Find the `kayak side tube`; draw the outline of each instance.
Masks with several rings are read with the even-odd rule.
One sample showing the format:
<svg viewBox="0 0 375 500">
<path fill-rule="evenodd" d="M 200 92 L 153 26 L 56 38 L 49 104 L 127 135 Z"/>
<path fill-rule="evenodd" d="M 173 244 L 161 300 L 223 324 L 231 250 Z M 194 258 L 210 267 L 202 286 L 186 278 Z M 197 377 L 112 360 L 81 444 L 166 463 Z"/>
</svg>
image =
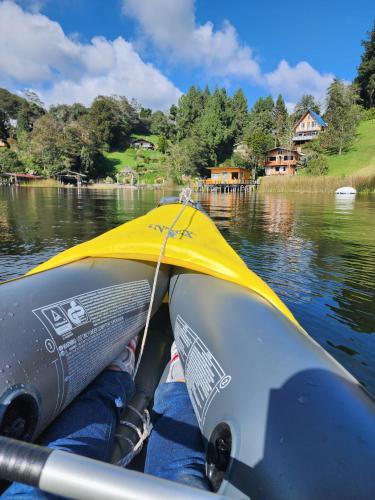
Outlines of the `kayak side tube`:
<svg viewBox="0 0 375 500">
<path fill-rule="evenodd" d="M 214 490 L 234 498 L 268 499 L 315 500 L 319 498 L 372 499 L 375 489 L 375 404 L 368 394 L 350 374 L 300 328 L 260 296 L 240 286 L 205 275 L 177 268 L 172 271 L 169 294 L 171 320 L 175 338 L 185 372 L 189 392 L 207 449 L 207 468 Z"/>
<path fill-rule="evenodd" d="M 144 326 L 149 306 L 156 264 L 137 261 L 103 258 L 88 258 L 70 264 L 8 282 L 0 285 L 0 342 L 1 347 L 0 366 L 0 434 L 24 440 L 34 439 L 123 349 L 130 339 L 140 332 Z M 158 309 L 166 293 L 169 280 L 169 266 L 161 265 L 153 307 L 154 311 Z"/>
</svg>

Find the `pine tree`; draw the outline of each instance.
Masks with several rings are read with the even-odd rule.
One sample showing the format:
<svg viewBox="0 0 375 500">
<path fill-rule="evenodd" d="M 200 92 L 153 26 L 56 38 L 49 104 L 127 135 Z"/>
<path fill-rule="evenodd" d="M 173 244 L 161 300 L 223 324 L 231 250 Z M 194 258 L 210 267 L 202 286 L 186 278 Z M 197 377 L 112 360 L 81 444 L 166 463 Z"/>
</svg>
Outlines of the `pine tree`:
<svg viewBox="0 0 375 500">
<path fill-rule="evenodd" d="M 375 21 L 371 32 L 368 33 L 368 40 L 361 41 L 365 50 L 361 58 L 361 62 L 358 68 L 358 75 L 355 80 L 355 83 L 359 85 L 360 95 L 364 107 L 367 108 L 375 107 Z"/>
<path fill-rule="evenodd" d="M 285 138 L 288 128 L 288 112 L 286 108 L 284 100 L 281 94 L 279 94 L 275 106 L 274 110 L 275 130 L 275 137 L 277 144 L 275 145 L 281 145 L 285 142 Z"/>
<path fill-rule="evenodd" d="M 242 138 L 243 132 L 248 123 L 249 117 L 248 111 L 247 100 L 242 90 L 243 89 L 238 89 L 233 96 L 230 103 L 231 108 L 232 132 L 236 142 L 237 141 Z"/>
<path fill-rule="evenodd" d="M 261 130 L 266 133 L 272 136 L 274 135 L 275 126 L 274 117 L 274 102 L 271 96 L 267 96 L 266 98 L 259 98 L 255 103 L 250 113 L 249 120 L 249 130 L 252 131 L 256 129 Z"/>
<path fill-rule="evenodd" d="M 217 161 L 221 162 L 231 155 L 233 148 L 234 138 L 232 129 L 231 110 L 230 101 L 224 88 L 220 89 L 216 87 L 213 93 L 208 100 L 202 115 L 198 121 L 196 130 L 201 137 L 206 141 L 212 155 L 216 157 Z"/>
<path fill-rule="evenodd" d="M 198 88 L 191 86 L 186 94 L 185 94 L 179 99 L 176 116 L 177 139 L 180 140 L 186 137 L 191 133 L 195 123 L 202 114 L 204 109 L 207 96 Z"/>
<path fill-rule="evenodd" d="M 356 127 L 360 118 L 359 108 L 356 103 L 357 97 L 354 87 L 346 85 L 339 79 L 335 78 L 327 92 L 327 109 L 324 118 L 328 125 L 327 129 L 321 136 L 321 143 L 324 148 L 330 152 L 340 154 L 350 146 L 354 139 Z"/>
</svg>

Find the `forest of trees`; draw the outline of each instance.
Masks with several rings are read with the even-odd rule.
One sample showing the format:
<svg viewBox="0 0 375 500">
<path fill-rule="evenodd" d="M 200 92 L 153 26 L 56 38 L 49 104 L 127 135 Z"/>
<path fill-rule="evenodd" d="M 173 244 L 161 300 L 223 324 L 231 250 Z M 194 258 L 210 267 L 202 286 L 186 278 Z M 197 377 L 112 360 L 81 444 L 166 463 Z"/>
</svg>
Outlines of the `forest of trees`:
<svg viewBox="0 0 375 500">
<path fill-rule="evenodd" d="M 260 173 L 265 154 L 271 147 L 278 146 L 292 147 L 293 128 L 299 119 L 308 108 L 322 115 L 328 125 L 327 130 L 307 149 L 303 166 L 311 174 L 324 174 L 327 170 L 326 154 L 340 154 L 349 148 L 353 142 L 358 121 L 362 118 L 373 118 L 375 114 L 375 24 L 364 43 L 364 50 L 356 79 L 350 86 L 338 79 L 334 80 L 328 89 L 325 102 L 317 102 L 312 95 L 304 95 L 296 105 L 292 113 L 288 113 L 282 94 L 275 100 L 270 96 L 258 98 L 250 110 L 243 89 L 238 89 L 231 97 L 224 88 L 202 89 L 192 86 L 168 112 L 153 111 L 123 96 L 98 96 L 88 108 L 79 103 L 51 106 L 48 111 L 35 93 L 27 90 L 22 97 L 0 88 L 0 138 L 8 147 L 0 148 L 0 172 L 34 172 L 48 177 L 66 169 L 87 173 L 91 178 L 101 178 L 112 174 L 103 154 L 107 151 L 121 151 L 129 146 L 132 134 L 153 134 L 159 136 L 158 146 L 168 176 L 179 182 L 183 175 L 197 176 L 206 174 L 206 167 L 225 163 L 258 169 Z M 233 154 L 234 145 L 240 142 L 246 144 L 246 154 Z"/>
</svg>

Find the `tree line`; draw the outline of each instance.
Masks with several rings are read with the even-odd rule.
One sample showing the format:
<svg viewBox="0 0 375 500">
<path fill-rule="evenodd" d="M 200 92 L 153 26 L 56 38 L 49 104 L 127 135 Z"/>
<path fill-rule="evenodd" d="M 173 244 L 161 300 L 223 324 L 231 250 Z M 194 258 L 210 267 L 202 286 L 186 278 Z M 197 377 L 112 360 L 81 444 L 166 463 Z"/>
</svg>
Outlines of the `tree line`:
<svg viewBox="0 0 375 500">
<path fill-rule="evenodd" d="M 52 175 L 67 169 L 87 173 L 92 179 L 112 174 L 103 153 L 107 151 L 121 151 L 129 146 L 132 134 L 155 134 L 159 137 L 157 146 L 162 155 L 161 159 L 170 178 L 179 182 L 184 175 L 205 175 L 207 166 L 227 164 L 260 170 L 268 149 L 278 146 L 293 148 L 293 136 L 295 124 L 308 109 L 321 114 L 324 105 L 324 117 L 328 127 L 310 146 L 306 147 L 302 166 L 311 174 L 323 174 L 327 172 L 327 154 L 341 154 L 349 148 L 353 142 L 357 125 L 360 118 L 375 118 L 375 25 L 363 43 L 364 51 L 356 79 L 349 85 L 336 78 L 328 88 L 325 103 L 319 103 L 312 95 L 304 95 L 289 114 L 282 95 L 275 100 L 270 96 L 258 98 L 250 110 L 243 89 L 238 89 L 231 97 L 224 88 L 202 89 L 192 86 L 168 112 L 153 111 L 123 96 L 98 96 L 89 108 L 79 104 L 51 106 L 48 111 L 35 93 L 28 91 L 21 97 L 0 88 L 0 137 L 10 148 L 0 148 L 0 170 L 9 172 L 26 171 L 47 175 Z M 247 147 L 239 154 L 233 153 L 235 146 L 239 142 Z"/>
</svg>

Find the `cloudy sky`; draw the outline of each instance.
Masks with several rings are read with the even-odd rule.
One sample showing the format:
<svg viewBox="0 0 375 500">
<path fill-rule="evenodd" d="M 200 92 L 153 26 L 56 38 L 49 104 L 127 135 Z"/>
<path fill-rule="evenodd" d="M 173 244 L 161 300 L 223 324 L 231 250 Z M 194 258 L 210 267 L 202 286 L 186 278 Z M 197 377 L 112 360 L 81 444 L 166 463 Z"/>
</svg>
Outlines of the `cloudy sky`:
<svg viewBox="0 0 375 500">
<path fill-rule="evenodd" d="M 334 75 L 348 81 L 354 78 L 362 50 L 360 42 L 371 27 L 375 13 L 373 0 L 315 0 L 309 3 L 298 0 L 12 0 L 0 0 L 0 86 L 16 92 L 28 87 L 37 91 L 46 104 L 81 102 L 88 105 L 96 95 L 124 95 L 154 109 L 167 109 L 191 85 L 224 85 L 231 94 L 239 86 L 243 88 L 251 104 L 260 96 L 282 94 L 291 107 L 303 93 L 309 93 L 321 100 Z"/>
</svg>

